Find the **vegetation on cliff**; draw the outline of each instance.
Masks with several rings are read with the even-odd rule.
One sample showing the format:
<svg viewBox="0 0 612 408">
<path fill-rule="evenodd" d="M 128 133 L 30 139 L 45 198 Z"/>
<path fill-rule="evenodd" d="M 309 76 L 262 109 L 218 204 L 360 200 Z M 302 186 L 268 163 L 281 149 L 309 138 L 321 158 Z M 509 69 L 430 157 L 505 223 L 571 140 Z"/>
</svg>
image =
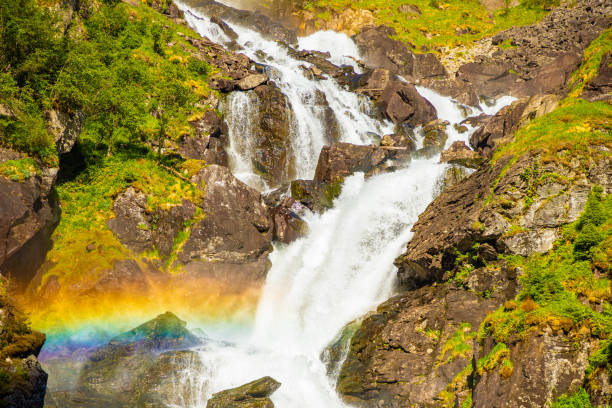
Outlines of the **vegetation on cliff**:
<svg viewBox="0 0 612 408">
<path fill-rule="evenodd" d="M 512 2 L 499 2 L 498 9 L 491 12 L 480 1 L 469 1 L 451 0 L 447 1 L 431 0 L 414 0 L 408 6 L 404 0 L 362 0 L 358 1 L 340 0 L 318 0 L 305 2 L 304 9 L 315 12 L 318 18 L 327 21 L 332 13 L 339 13 L 348 8 L 369 10 L 373 13 L 377 24 L 383 24 L 396 30 L 396 39 L 401 40 L 418 52 L 427 51 L 438 52 L 441 48 L 452 47 L 463 44 L 468 44 L 482 38 L 512 27 L 531 24 L 543 18 L 552 6 L 559 4 L 557 0 L 525 0 L 516 5 Z"/>
</svg>

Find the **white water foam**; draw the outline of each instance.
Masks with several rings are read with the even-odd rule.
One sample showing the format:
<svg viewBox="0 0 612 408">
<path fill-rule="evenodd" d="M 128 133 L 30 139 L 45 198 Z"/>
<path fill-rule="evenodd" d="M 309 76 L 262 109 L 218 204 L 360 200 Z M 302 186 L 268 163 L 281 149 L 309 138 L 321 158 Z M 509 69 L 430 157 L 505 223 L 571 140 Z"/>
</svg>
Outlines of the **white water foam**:
<svg viewBox="0 0 612 408">
<path fill-rule="evenodd" d="M 367 98 L 346 90 L 333 79 L 311 80 L 305 76 L 303 67 L 311 67 L 309 63 L 292 57 L 288 48 L 276 42 L 267 39 L 257 32 L 234 24 L 229 24 L 239 37 L 236 41 L 244 50 L 240 50 L 254 61 L 266 65 L 266 73 L 288 99 L 294 117 L 291 137 L 296 165 L 296 179 L 312 179 L 321 148 L 334 141 L 326 139 L 326 129 L 327 125 L 323 109 L 314 102 L 320 99 L 318 95 L 323 94 L 333 112 L 339 127 L 341 141 L 357 144 L 372 144 L 371 134 L 384 135 L 393 131 L 393 125 L 389 122 L 380 122 L 372 117 L 373 107 Z M 321 47 L 331 51 L 333 61 L 357 66 L 351 58 L 359 59 L 358 49 L 346 35 L 329 32 L 322 32 L 299 40 L 306 48 Z M 186 21 L 202 35 L 216 42 L 228 44 L 229 38 L 209 18 L 181 3 L 176 2 L 185 12 Z M 248 111 L 251 99 L 238 97 L 233 93 L 224 109 L 225 116 L 238 115 L 235 123 L 250 120 L 243 112 Z M 245 179 L 242 169 L 249 168 L 253 171 L 250 157 L 254 152 L 250 151 L 245 155 L 239 155 L 234 157 L 232 170 L 248 184 L 259 187 L 252 179 Z M 240 140 L 250 135 L 243 133 L 243 126 L 230 127 L 230 145 L 239 144 Z M 237 99 L 242 103 L 241 108 L 235 111 Z"/>
</svg>

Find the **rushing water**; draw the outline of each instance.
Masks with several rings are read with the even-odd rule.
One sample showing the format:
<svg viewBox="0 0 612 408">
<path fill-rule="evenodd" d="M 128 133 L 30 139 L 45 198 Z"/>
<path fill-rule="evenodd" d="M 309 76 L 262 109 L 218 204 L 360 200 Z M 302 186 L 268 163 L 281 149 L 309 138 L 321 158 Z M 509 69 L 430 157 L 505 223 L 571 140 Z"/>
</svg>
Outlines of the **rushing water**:
<svg viewBox="0 0 612 408">
<path fill-rule="evenodd" d="M 232 29 L 240 36 L 236 41 L 242 48 L 242 52 L 253 60 L 266 66 L 266 74 L 282 91 L 287 98 L 293 113 L 293 122 L 290 130 L 296 167 L 296 179 L 312 179 L 321 147 L 333 141 L 327 139 L 327 126 L 324 109 L 315 102 L 321 98 L 317 95 L 324 95 L 339 127 L 340 141 L 358 144 L 368 144 L 372 142 L 371 134 L 391 134 L 393 127 L 391 123 L 377 121 L 369 114 L 372 107 L 366 98 L 344 89 L 332 79 L 312 80 L 305 77 L 303 67 L 311 66 L 307 62 L 293 58 L 287 47 L 276 42 L 266 39 L 257 32 L 247 28 L 231 24 Z M 244 123 L 249 119 L 248 113 L 256 110 L 254 97 L 250 93 L 234 92 L 228 97 L 223 109 L 224 114 L 228 121 L 232 170 L 240 179 L 253 186 L 262 189 L 263 182 L 255 179 L 250 157 L 253 151 L 248 149 L 248 137 L 255 129 Z M 357 72 L 359 69 L 353 57 L 358 57 L 357 48 L 350 38 L 343 34 L 327 31 L 299 39 L 300 48 L 330 51 L 331 61 L 341 65 L 352 65 Z M 199 33 L 213 41 L 221 43 L 230 43 L 229 38 L 205 16 L 178 2 L 185 11 L 185 18 Z"/>
<path fill-rule="evenodd" d="M 245 335 L 221 334 L 198 351 L 199 361 L 181 373 L 177 389 L 188 389 L 189 398 L 178 407 L 204 407 L 211 394 L 269 375 L 281 382 L 282 386 L 271 397 L 278 408 L 344 407 L 335 390 L 335 378 L 329 378 L 320 354 L 347 323 L 363 315 L 391 296 L 396 271 L 393 263 L 411 237 L 411 227 L 435 195 L 438 184 L 447 167 L 435 159 L 414 160 L 402 170 L 366 179 L 361 172 L 346 179 L 341 195 L 334 203 L 334 208 L 321 215 L 308 213 L 305 218 L 310 227 L 309 235 L 289 245 L 277 245 L 270 257 L 272 264 L 260 301 L 252 330 Z M 389 123 L 378 123 L 369 116 L 357 96 L 344 90 L 332 80 L 314 81 L 304 78 L 298 66 L 304 62 L 293 60 L 283 47 L 250 30 L 234 26 L 248 55 L 257 61 L 256 50 L 261 49 L 269 56 L 270 76 L 289 99 L 295 118 L 294 147 L 299 165 L 298 177 L 311 177 L 320 149 L 324 144 L 322 124 L 309 102 L 316 89 L 324 91 L 342 129 L 342 139 L 354 143 L 368 143 L 368 131 L 383 133 L 389 130 Z M 230 114 L 230 127 L 243 136 L 242 142 L 230 147 L 235 172 L 248 181 L 253 175 L 247 160 L 251 151 L 248 143 L 249 123 L 235 119 L 253 107 L 248 93 L 235 93 L 225 108 Z M 346 56 L 360 57 L 349 38 L 327 32 L 300 39 L 299 46 L 331 51 L 333 61 L 348 63 Z M 473 129 L 461 135 L 451 126 L 465 119 L 454 102 L 427 89 L 418 88 L 419 92 L 435 105 L 439 118 L 450 121 L 448 145 L 457 140 L 466 141 Z M 216 41 L 223 40 L 223 34 L 203 16 L 195 17 L 196 11 L 191 10 L 194 14 L 187 13 L 188 21 L 201 33 Z M 485 110 L 491 114 L 512 100 L 502 97 L 496 105 Z"/>
</svg>

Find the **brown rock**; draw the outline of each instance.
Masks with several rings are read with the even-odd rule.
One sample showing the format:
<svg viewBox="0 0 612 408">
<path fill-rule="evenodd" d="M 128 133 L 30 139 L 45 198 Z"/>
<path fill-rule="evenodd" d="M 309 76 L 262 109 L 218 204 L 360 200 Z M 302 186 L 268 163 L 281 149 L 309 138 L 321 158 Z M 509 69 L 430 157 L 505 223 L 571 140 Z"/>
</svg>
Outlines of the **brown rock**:
<svg viewBox="0 0 612 408">
<path fill-rule="evenodd" d="M 501 375 L 499 366 L 489 372 L 485 371 L 481 375 L 476 376 L 472 399 L 474 408 L 486 408 L 495 406 L 512 408 L 524 406 L 537 407 L 546 406 L 563 394 L 569 392 L 574 392 L 583 384 L 585 371 L 588 364 L 588 358 L 590 346 L 588 342 L 582 341 L 579 347 L 573 347 L 571 342 L 566 335 L 552 335 L 545 333 L 537 334 L 532 332 L 525 341 L 513 341 L 507 346 L 511 349 L 509 358 L 513 365 L 513 369 L 510 376 L 506 378 Z M 475 360 L 486 355 L 494 345 L 490 339 L 475 357 Z M 508 400 L 507 395 L 512 395 L 515 397 Z"/>
<path fill-rule="evenodd" d="M 377 169 L 383 170 L 388 160 L 396 160 L 401 161 L 409 159 L 409 153 L 408 148 L 393 148 L 355 145 L 347 143 L 335 143 L 330 146 L 325 146 L 321 151 L 314 178 L 315 182 L 333 183 L 356 172 L 362 172 L 367 173 Z"/>
<path fill-rule="evenodd" d="M 482 164 L 483 160 L 482 156 L 476 152 L 472 150 L 461 141 L 458 141 L 453 143 L 450 147 L 441 154 L 440 161 L 442 163 L 458 164 L 462 166 L 476 169 Z"/>
<path fill-rule="evenodd" d="M 226 167 L 210 165 L 201 170 L 192 180 L 205 190 L 205 196 L 201 205 L 205 215 L 204 219 L 192 226 L 190 236 L 183 246 L 183 250 L 179 255 L 179 261 L 184 264 L 197 260 L 205 260 L 211 262 L 219 262 L 246 263 L 256 261 L 260 258 L 266 256 L 270 249 L 272 226 L 268 213 L 268 209 L 259 193 L 234 177 Z"/>
<path fill-rule="evenodd" d="M 395 74 L 413 76 L 414 60 L 414 55 L 402 42 L 389 38 L 397 33 L 391 28 L 383 26 L 376 27 L 370 26 L 362 29 L 360 33 L 355 36 L 354 40 L 361 52 L 364 61 L 366 65 L 372 68 L 384 68 Z"/>
<path fill-rule="evenodd" d="M 405 122 L 412 125 L 421 125 L 436 119 L 436 111 L 432 104 L 420 95 L 414 86 L 398 81 L 389 84 L 383 92 L 378 102 L 379 109 L 384 116 L 396 123 L 400 123 Z"/>
<path fill-rule="evenodd" d="M 352 405 L 364 407 L 440 406 L 439 395 L 458 374 L 469 365 L 472 356 L 471 345 L 480 324 L 486 315 L 497 308 L 503 301 L 504 297 L 485 299 L 471 292 L 446 285 L 430 286 L 396 296 L 379 306 L 376 312 L 367 317 L 354 335 L 345 361 L 339 375 L 337 389 L 346 401 Z M 456 333 L 460 334 L 468 348 L 458 355 L 444 349 L 445 343 Z M 510 282 L 505 275 L 499 279 Z"/>
<path fill-rule="evenodd" d="M 590 101 L 603 100 L 610 100 L 612 91 L 612 52 L 607 52 L 602 58 L 596 77 L 591 80 L 585 87 L 581 96 L 581 97 Z"/>
<path fill-rule="evenodd" d="M 245 91 L 253 89 L 263 84 L 268 81 L 267 76 L 262 74 L 251 74 L 238 81 L 236 85 L 239 90 Z"/>
<path fill-rule="evenodd" d="M 51 235 L 59 219 L 60 210 L 57 202 L 52 192 L 58 169 L 43 169 L 40 175 L 33 175 L 22 182 L 9 180 L 0 175 L 0 272 L 6 277 L 11 277 L 11 284 L 20 289 L 25 288 L 43 262 L 47 252 L 51 247 Z M 13 152 L 2 149 L 0 153 L 0 163 L 7 159 L 14 159 L 22 157 Z"/>
<path fill-rule="evenodd" d="M 214 394 L 209 400 L 207 404 L 207 408 L 224 408 L 228 407 L 241 408 L 273 408 L 274 406 L 269 396 L 277 390 L 282 385 L 271 377 L 264 377 L 260 379 L 233 389 L 222 391 Z"/>
<path fill-rule="evenodd" d="M 308 227 L 306 223 L 298 214 L 304 211 L 303 210 L 304 206 L 291 197 L 286 197 L 279 205 L 271 210 L 271 216 L 273 224 L 273 238 L 274 240 L 288 244 L 305 235 L 308 231 Z"/>
</svg>

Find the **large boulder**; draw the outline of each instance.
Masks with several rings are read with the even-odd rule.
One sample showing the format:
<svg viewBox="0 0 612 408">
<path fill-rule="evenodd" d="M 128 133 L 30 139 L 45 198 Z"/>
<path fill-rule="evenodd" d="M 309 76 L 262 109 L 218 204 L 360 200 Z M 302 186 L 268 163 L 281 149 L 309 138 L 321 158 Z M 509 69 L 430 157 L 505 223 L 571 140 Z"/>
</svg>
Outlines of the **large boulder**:
<svg viewBox="0 0 612 408">
<path fill-rule="evenodd" d="M 269 396 L 277 390 L 282 385 L 271 377 L 264 377 L 239 387 L 215 393 L 209 400 L 207 404 L 207 408 L 225 408 L 229 407 L 240 408 L 273 408 L 274 406 Z"/>
<path fill-rule="evenodd" d="M 194 217 L 196 210 L 195 205 L 187 200 L 183 200 L 182 205 L 164 209 L 148 209 L 147 204 L 147 196 L 133 187 L 129 187 L 116 197 L 113 206 L 115 217 L 107 221 L 107 225 L 121 243 L 131 250 L 139 253 L 156 248 L 162 257 L 166 257 L 170 255 L 175 237 L 183 229 L 184 223 Z"/>
<path fill-rule="evenodd" d="M 414 86 L 403 82 L 396 81 L 388 84 L 384 90 L 378 101 L 378 105 L 379 109 L 384 116 L 395 123 L 407 123 L 415 126 L 424 124 L 436 119 L 437 117 L 436 111 L 432 104 L 420 95 Z"/>
<path fill-rule="evenodd" d="M 415 62 L 414 54 L 400 41 L 391 39 L 396 33 L 394 29 L 384 26 L 369 26 L 362 29 L 360 33 L 353 37 L 361 53 L 364 62 L 371 68 L 384 68 L 395 74 L 410 76 L 413 75 Z"/>
<path fill-rule="evenodd" d="M 442 163 L 448 163 L 476 169 L 482 164 L 483 160 L 482 156 L 476 152 L 472 150 L 461 141 L 458 141 L 453 143 L 450 147 L 441 154 L 440 161 Z"/>
<path fill-rule="evenodd" d="M 410 153 L 407 147 L 392 147 L 355 145 L 347 143 L 335 143 L 330 146 L 325 146 L 321 151 L 315 173 L 314 181 L 319 182 L 332 183 L 352 174 L 356 172 L 370 173 L 384 170 L 389 161 L 403 162 L 410 158 Z"/>
<path fill-rule="evenodd" d="M 192 226 L 190 236 L 185 243 L 179 257 L 181 263 L 186 264 L 196 260 L 212 262 L 247 263 L 256 261 L 268 254 L 272 235 L 272 225 L 267 208 L 259 192 L 249 187 L 234 177 L 226 166 L 211 165 L 204 168 L 196 175 L 192 179 L 205 193 L 203 201 L 200 205 L 205 215 L 203 219 Z"/>
<path fill-rule="evenodd" d="M 84 122 L 84 117 L 82 112 L 80 111 L 70 114 L 54 110 L 45 111 L 45 118 L 47 122 L 47 128 L 49 132 L 54 138 L 58 154 L 63 154 L 71 151 L 80 133 L 81 133 Z"/>
<path fill-rule="evenodd" d="M 299 213 L 303 213 L 305 208 L 303 205 L 291 197 L 285 197 L 280 204 L 271 210 L 271 216 L 273 224 L 273 239 L 287 244 L 306 234 L 308 230 L 308 226 L 304 220 L 300 217 Z"/>
</svg>

